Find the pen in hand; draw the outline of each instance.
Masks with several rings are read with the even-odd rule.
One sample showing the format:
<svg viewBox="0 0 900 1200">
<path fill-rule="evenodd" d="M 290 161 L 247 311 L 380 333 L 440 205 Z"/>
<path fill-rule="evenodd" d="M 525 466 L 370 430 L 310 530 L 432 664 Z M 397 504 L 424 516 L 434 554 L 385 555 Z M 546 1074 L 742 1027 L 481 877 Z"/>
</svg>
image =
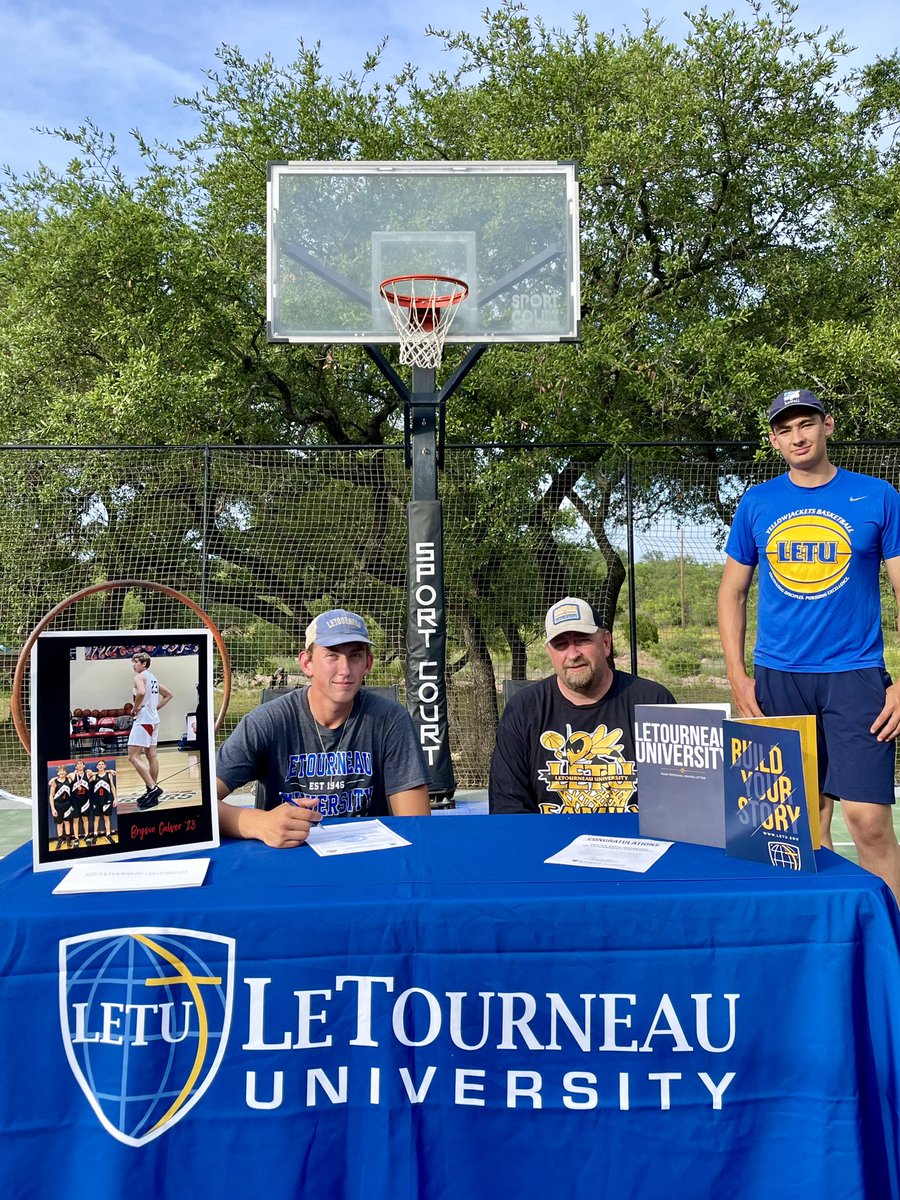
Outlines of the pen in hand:
<svg viewBox="0 0 900 1200">
<path fill-rule="evenodd" d="M 324 816 L 322 816 L 316 801 L 312 800 L 304 802 L 299 802 L 294 800 L 287 796 L 284 801 L 292 807 L 308 810 L 307 811 L 319 813 L 319 821 L 314 823 L 320 826 L 324 824 Z"/>
</svg>

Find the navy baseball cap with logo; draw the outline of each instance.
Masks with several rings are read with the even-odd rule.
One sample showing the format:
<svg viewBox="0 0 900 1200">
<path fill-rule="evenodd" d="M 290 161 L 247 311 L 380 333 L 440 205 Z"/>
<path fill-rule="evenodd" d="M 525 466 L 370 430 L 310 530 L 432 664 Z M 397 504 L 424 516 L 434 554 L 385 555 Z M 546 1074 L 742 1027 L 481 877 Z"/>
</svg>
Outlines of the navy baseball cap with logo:
<svg viewBox="0 0 900 1200">
<path fill-rule="evenodd" d="M 805 389 L 796 389 L 779 393 L 769 408 L 768 417 L 770 425 L 788 410 L 795 409 L 813 410 L 819 413 L 824 417 L 826 415 L 824 406 L 815 394 Z"/>
<path fill-rule="evenodd" d="M 546 640 L 549 644 L 559 634 L 571 632 L 595 633 L 603 627 L 591 605 L 581 599 L 573 597 L 566 597 L 552 606 L 546 614 L 545 623 Z"/>
<path fill-rule="evenodd" d="M 316 617 L 308 626 L 305 633 L 305 646 L 308 650 L 314 643 L 324 647 L 331 647 L 345 643 L 358 642 L 372 644 L 365 622 L 358 614 L 342 609 L 338 609 L 325 612 Z"/>
</svg>

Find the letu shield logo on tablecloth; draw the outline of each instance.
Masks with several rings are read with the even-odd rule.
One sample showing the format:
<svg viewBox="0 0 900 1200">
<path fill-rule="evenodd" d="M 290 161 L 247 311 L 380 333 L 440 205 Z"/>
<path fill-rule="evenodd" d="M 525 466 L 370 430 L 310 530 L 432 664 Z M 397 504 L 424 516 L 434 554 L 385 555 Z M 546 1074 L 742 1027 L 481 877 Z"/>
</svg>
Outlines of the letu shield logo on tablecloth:
<svg viewBox="0 0 900 1200">
<path fill-rule="evenodd" d="M 105 1129 L 118 1140 L 130 1146 L 141 1146 L 157 1137 L 191 1110 L 212 1082 L 224 1054 L 232 1013 L 235 943 L 233 938 L 190 930 L 163 928 L 133 928 L 101 931 L 61 940 L 59 986 L 61 1031 L 70 1067 Z"/>
</svg>

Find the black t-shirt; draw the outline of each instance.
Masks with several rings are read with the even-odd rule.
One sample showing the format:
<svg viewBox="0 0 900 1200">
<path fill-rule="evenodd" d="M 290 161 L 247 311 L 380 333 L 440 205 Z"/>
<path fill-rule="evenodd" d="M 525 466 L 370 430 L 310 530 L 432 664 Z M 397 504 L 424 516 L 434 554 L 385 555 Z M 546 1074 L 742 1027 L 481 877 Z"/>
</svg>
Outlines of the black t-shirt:
<svg viewBox="0 0 900 1200">
<path fill-rule="evenodd" d="M 600 701 L 582 705 L 572 704 L 562 693 L 554 675 L 512 695 L 500 720 L 490 772 L 489 805 L 491 813 L 556 813 L 637 811 L 637 787 L 634 740 L 634 705 L 675 703 L 671 692 L 656 682 L 614 670 L 612 685 Z"/>
</svg>

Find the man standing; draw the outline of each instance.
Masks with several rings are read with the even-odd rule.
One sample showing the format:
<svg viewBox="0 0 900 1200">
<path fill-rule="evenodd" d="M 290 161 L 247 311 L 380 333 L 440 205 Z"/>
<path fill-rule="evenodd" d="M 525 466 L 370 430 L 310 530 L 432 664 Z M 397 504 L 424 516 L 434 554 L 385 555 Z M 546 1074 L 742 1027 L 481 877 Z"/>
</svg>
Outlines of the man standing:
<svg viewBox="0 0 900 1200">
<path fill-rule="evenodd" d="M 162 685 L 149 669 L 152 661 L 148 653 L 141 651 L 134 653 L 131 661 L 135 676 L 132 697 L 134 718 L 128 740 L 128 760 L 147 787 L 137 801 L 139 808 L 144 809 L 158 805 L 163 789 L 158 786 L 159 766 L 157 750 L 160 719 L 158 713 L 172 698 L 172 693 Z"/>
<path fill-rule="evenodd" d="M 102 759 L 97 761 L 96 771 L 91 781 L 91 790 L 92 844 L 96 844 L 101 836 L 105 836 L 108 843 L 113 844 L 111 818 L 113 811 L 118 805 L 115 782 L 107 769 L 106 760 Z"/>
<path fill-rule="evenodd" d="M 831 846 L 830 823 L 834 797 L 839 799 L 862 866 L 883 878 L 900 901 L 900 847 L 893 831 L 895 738 L 900 730 L 900 686 L 891 682 L 884 665 L 879 576 L 881 560 L 900 603 L 900 495 L 887 481 L 837 468 L 829 462 L 827 443 L 835 424 L 813 392 L 800 389 L 780 393 L 769 408 L 770 441 L 789 465 L 787 473 L 751 488 L 739 503 L 726 547 L 726 562 L 719 591 L 719 631 L 737 712 L 741 716 L 816 715 L 823 845 Z M 754 679 L 745 670 L 746 604 L 756 564 L 760 570 Z"/>
<path fill-rule="evenodd" d="M 69 777 L 70 793 L 72 800 L 74 815 L 72 823 L 75 845 L 79 845 L 79 836 L 87 839 L 90 833 L 90 806 L 91 786 L 84 760 L 78 759 L 75 764 L 73 773 Z"/>
<path fill-rule="evenodd" d="M 300 664 L 311 683 L 274 699 L 247 714 L 219 750 L 217 766 L 220 827 L 227 836 L 259 839 L 272 847 L 295 847 L 305 841 L 312 826 L 324 818 L 393 815 L 429 815 L 428 772 L 410 716 L 400 705 L 361 688 L 373 662 L 367 628 L 359 614 L 334 609 L 315 618 L 307 628 Z M 257 809 L 240 809 L 222 802 L 232 790 L 255 779 L 263 786 Z"/>
<path fill-rule="evenodd" d="M 670 691 L 655 682 L 610 668 L 611 633 L 603 628 L 593 608 L 582 599 L 567 597 L 551 607 L 545 618 L 546 648 L 556 674 L 527 687 L 510 697 L 499 724 L 489 778 L 489 808 L 492 813 L 552 813 L 637 811 L 637 787 L 634 740 L 634 704 L 675 703 Z"/>
<path fill-rule="evenodd" d="M 52 815 L 56 824 L 58 837 L 56 849 L 69 848 L 73 840 L 73 822 L 75 806 L 71 793 L 71 782 L 65 765 L 61 764 L 57 766 L 56 776 L 49 784 L 49 799 Z"/>
</svg>

